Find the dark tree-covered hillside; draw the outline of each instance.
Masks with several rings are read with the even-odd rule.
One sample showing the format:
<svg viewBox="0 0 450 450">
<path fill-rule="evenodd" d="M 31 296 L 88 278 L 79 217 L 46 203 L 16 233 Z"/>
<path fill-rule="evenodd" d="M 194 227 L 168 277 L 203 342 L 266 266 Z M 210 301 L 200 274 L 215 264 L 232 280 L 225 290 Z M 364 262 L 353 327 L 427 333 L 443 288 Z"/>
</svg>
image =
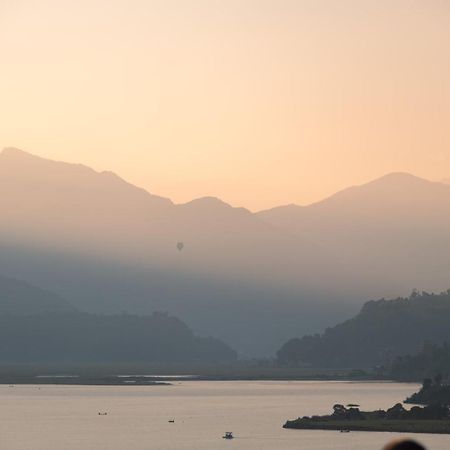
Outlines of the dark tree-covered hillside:
<svg viewBox="0 0 450 450">
<path fill-rule="evenodd" d="M 189 328 L 181 321 L 164 313 L 155 313 L 149 316 L 121 315 L 96 315 L 84 313 L 46 313 L 33 315 L 0 315 L 0 363 L 21 362 L 146 362 L 227 361 L 236 359 L 236 353 L 221 341 L 213 338 L 202 338 L 195 336 Z"/>
<path fill-rule="evenodd" d="M 408 298 L 399 298 L 392 300 L 382 300 L 366 302 L 360 312 L 355 317 L 327 330 L 322 334 L 293 339 L 284 344 L 277 354 L 278 362 L 283 365 L 306 365 L 336 367 L 370 367 L 391 362 L 398 356 L 419 352 L 425 343 L 442 343 L 450 340 L 450 290 L 439 294 L 419 293 L 415 292 Z"/>
<path fill-rule="evenodd" d="M 426 344 L 419 353 L 412 355 L 406 355 L 397 357 L 390 366 L 386 368 L 386 372 L 391 378 L 405 380 L 420 380 L 426 378 L 430 379 L 438 377 L 450 378 L 450 345 L 446 342 L 441 345 Z"/>
</svg>

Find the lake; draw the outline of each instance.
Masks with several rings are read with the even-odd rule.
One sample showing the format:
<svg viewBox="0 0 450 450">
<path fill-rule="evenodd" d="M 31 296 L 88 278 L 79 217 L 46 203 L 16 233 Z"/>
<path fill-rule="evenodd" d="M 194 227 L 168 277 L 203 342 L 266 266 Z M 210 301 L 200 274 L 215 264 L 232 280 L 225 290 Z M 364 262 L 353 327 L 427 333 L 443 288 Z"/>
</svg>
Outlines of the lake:
<svg viewBox="0 0 450 450">
<path fill-rule="evenodd" d="M 329 413 L 334 403 L 357 403 L 364 409 L 388 408 L 418 389 L 416 384 L 295 381 L 176 381 L 173 386 L 74 386 L 30 385 L 0 386 L 0 449 L 11 450 L 146 450 L 152 449 L 177 450 L 212 450 L 216 449 L 253 450 L 289 450 L 293 449 L 336 450 L 378 450 L 396 434 L 380 433 L 293 430 L 283 430 L 282 425 L 286 420 L 305 415 Z M 431 450 L 450 449 L 450 436 L 434 435 L 413 435 Z M 225 431 L 232 431 L 237 439 L 228 441 L 221 438 Z"/>
</svg>

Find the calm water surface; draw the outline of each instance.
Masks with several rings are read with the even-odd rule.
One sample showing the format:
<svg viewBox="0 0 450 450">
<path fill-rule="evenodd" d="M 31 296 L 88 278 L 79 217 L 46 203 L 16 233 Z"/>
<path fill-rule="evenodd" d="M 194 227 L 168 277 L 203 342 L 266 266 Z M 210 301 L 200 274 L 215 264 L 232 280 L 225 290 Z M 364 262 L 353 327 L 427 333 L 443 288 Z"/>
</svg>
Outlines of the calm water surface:
<svg viewBox="0 0 450 450">
<path fill-rule="evenodd" d="M 358 403 L 364 409 L 387 408 L 418 389 L 418 385 L 385 383 L 308 382 L 225 382 L 181 381 L 171 386 L 125 387 L 63 386 L 0 386 L 0 449 L 11 450 L 145 450 L 151 449 L 178 450 L 212 450 L 216 449 L 251 450 L 331 449 L 335 450 L 380 449 L 384 443 L 397 435 L 386 433 L 373 433 L 355 432 L 344 434 L 333 431 L 284 430 L 281 426 L 288 419 L 304 415 L 329 413 L 334 403 Z M 427 445 L 430 450 L 450 449 L 450 436 L 416 435 L 414 437 Z M 225 431 L 233 431 L 237 439 L 229 441 L 220 438 Z M 98 416 L 103 411 L 109 412 L 107 416 Z M 168 423 L 168 419 L 175 419 L 175 423 Z"/>
</svg>

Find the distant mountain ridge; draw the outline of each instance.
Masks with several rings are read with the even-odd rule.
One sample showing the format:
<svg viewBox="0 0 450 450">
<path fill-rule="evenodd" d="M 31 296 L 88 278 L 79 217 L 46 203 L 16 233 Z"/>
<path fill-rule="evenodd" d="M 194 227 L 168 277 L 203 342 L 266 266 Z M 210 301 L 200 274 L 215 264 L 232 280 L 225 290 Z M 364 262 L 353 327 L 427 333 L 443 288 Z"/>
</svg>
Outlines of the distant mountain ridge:
<svg viewBox="0 0 450 450">
<path fill-rule="evenodd" d="M 7 149 L 0 156 L 0 273 L 24 279 L 58 293 L 83 310 L 101 313 L 127 312 L 144 314 L 163 309 L 186 321 L 197 333 L 219 336 L 246 355 L 272 352 L 301 327 L 306 334 L 358 309 L 361 298 L 400 295 L 416 287 L 427 290 L 444 290 L 447 286 L 450 266 L 450 186 L 423 180 L 408 174 L 391 174 L 366 184 L 349 188 L 315 204 L 302 207 L 291 205 L 257 213 L 231 206 L 216 198 L 206 197 L 180 205 L 136 187 L 108 172 L 97 172 L 85 166 L 46 160 L 15 149 Z M 177 250 L 177 242 L 184 242 L 183 251 Z"/>
<path fill-rule="evenodd" d="M 367 288 L 369 292 L 373 292 L 375 286 L 392 287 L 394 292 L 404 291 L 416 286 L 431 289 L 445 289 L 447 285 L 447 274 L 450 267 L 450 236 L 448 232 L 450 228 L 450 185 L 427 181 L 409 174 L 394 173 L 360 186 L 348 188 L 320 202 L 304 207 L 291 206 L 278 208 L 258 213 L 260 218 L 280 230 L 296 235 L 306 236 L 328 249 L 331 254 L 339 255 L 342 262 L 354 272 L 353 282 Z"/>
<path fill-rule="evenodd" d="M 258 212 L 257 214 L 269 222 L 283 226 L 283 223 L 275 222 L 281 218 L 299 220 L 301 214 L 312 211 L 316 213 L 331 214 L 338 208 L 346 208 L 343 212 L 351 208 L 356 209 L 360 214 L 375 213 L 374 207 L 384 207 L 387 203 L 390 207 L 404 205 L 406 201 L 414 203 L 418 200 L 413 195 L 421 194 L 438 199 L 440 195 L 450 201 L 447 197 L 450 192 L 450 186 L 443 183 L 428 181 L 410 174 L 398 172 L 399 173 L 391 173 L 359 186 L 353 186 L 340 191 L 325 199 L 306 206 L 292 205 L 281 206 Z"/>
</svg>

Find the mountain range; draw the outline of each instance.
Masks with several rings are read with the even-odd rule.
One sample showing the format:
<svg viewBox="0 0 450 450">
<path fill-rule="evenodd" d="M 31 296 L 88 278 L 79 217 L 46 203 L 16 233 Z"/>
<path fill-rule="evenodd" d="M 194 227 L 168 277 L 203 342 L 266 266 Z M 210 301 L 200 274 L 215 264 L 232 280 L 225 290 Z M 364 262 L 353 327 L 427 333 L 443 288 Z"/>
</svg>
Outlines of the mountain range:
<svg viewBox="0 0 450 450">
<path fill-rule="evenodd" d="M 217 198 L 205 197 L 180 205 L 136 187 L 110 172 L 97 172 L 85 166 L 47 160 L 10 147 L 0 154 L 0 273 L 27 280 L 64 297 L 75 307 L 88 312 L 148 314 L 156 310 L 167 311 L 186 321 L 196 333 L 220 337 L 244 355 L 270 354 L 289 338 L 318 330 L 357 311 L 362 299 L 404 295 L 414 289 L 445 290 L 449 285 L 450 253 L 450 184 L 430 182 L 408 174 L 394 173 L 360 186 L 354 186 L 310 206 L 288 205 L 256 213 L 229 205 Z M 183 242 L 185 248 L 177 250 L 177 242 Z"/>
</svg>

